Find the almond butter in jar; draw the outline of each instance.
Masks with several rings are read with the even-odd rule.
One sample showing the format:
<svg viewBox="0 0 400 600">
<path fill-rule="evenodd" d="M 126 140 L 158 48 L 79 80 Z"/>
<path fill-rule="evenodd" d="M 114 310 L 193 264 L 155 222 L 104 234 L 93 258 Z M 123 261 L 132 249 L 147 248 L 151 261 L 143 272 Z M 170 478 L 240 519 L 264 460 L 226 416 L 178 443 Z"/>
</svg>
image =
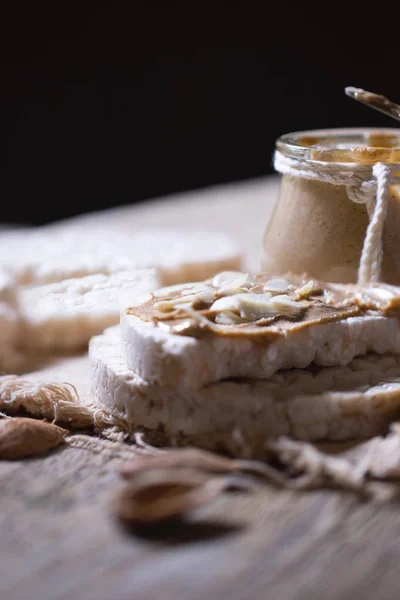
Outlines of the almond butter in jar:
<svg viewBox="0 0 400 600">
<path fill-rule="evenodd" d="M 375 163 L 400 164 L 400 129 L 332 129 L 286 134 L 277 140 L 276 167 L 282 174 L 279 197 L 264 236 L 262 254 L 262 270 L 271 275 L 289 272 L 308 275 L 328 281 L 348 283 L 356 282 L 362 249 L 376 193 L 376 183 L 373 177 L 373 167 Z M 380 280 L 400 286 L 400 185 L 390 185 L 389 197 L 382 235 L 383 259 Z"/>
</svg>

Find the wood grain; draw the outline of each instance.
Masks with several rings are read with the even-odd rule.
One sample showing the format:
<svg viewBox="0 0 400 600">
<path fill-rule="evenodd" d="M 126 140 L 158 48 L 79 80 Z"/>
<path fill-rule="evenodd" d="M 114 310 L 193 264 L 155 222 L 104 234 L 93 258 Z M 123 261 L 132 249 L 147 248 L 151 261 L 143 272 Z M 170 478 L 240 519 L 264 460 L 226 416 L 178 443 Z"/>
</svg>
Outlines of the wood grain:
<svg viewBox="0 0 400 600">
<path fill-rule="evenodd" d="M 397 504 L 375 504 L 362 502 L 354 496 L 333 491 L 300 493 L 277 490 L 263 485 L 253 494 L 227 494 L 200 512 L 185 526 L 166 526 L 145 532 L 130 531 L 115 521 L 110 511 L 110 501 L 119 482 L 115 469 L 121 462 L 86 450 L 65 448 L 40 459 L 0 464 L 0 597 L 9 600 L 31 598 L 45 600 L 76 598 L 104 600 L 203 598 L 258 599 L 267 598 L 298 599 L 393 598 L 400 586 L 400 575 L 397 567 L 400 549 L 400 523 Z"/>
</svg>

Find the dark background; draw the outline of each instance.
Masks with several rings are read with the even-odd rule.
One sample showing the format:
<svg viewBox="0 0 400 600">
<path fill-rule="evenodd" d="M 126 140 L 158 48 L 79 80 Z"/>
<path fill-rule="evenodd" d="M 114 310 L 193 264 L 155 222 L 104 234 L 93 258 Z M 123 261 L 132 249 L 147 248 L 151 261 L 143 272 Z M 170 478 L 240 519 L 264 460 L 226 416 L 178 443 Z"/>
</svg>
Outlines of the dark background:
<svg viewBox="0 0 400 600">
<path fill-rule="evenodd" d="M 52 8 L 40 11 L 37 5 L 15 6 L 0 18 L 1 68 L 0 119 L 0 221 L 42 223 L 84 212 L 218 183 L 262 176 L 272 172 L 271 157 L 275 139 L 282 133 L 304 129 L 347 126 L 396 126 L 396 122 L 347 98 L 342 91 L 347 84 L 382 93 L 400 103 L 399 55 L 399 8 L 382 5 L 382 12 L 363 5 L 354 18 L 349 15 L 350 5 L 320 4 L 307 12 L 305 4 L 214 3 L 209 11 L 201 3 L 151 2 L 126 4 L 82 5 L 74 11 L 70 5 L 54 3 Z"/>
</svg>

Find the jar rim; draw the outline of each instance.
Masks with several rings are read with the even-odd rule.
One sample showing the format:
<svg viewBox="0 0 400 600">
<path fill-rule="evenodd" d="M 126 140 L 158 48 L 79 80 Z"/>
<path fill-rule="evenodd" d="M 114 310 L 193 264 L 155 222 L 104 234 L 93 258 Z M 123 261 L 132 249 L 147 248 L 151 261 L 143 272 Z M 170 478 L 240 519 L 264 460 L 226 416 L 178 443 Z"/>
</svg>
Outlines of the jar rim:
<svg viewBox="0 0 400 600">
<path fill-rule="evenodd" d="M 286 156 L 319 162 L 359 162 L 372 164 L 378 162 L 400 162 L 400 128 L 335 128 L 331 129 L 325 129 L 298 131 L 284 134 L 277 139 L 275 148 Z"/>
</svg>

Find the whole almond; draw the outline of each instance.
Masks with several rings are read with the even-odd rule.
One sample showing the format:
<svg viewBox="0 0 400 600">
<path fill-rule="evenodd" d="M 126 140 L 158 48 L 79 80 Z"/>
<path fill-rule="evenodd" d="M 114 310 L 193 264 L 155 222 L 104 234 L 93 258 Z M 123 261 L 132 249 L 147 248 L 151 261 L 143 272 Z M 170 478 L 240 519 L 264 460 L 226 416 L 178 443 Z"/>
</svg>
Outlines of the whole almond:
<svg viewBox="0 0 400 600">
<path fill-rule="evenodd" d="M 146 472 L 138 473 L 136 478 L 120 490 L 114 502 L 114 511 L 120 520 L 135 525 L 145 525 L 182 517 L 188 512 L 208 503 L 230 487 L 232 482 L 226 477 L 211 477 L 195 471 L 188 471 L 183 469 L 173 470 L 168 469 L 164 470 L 153 470 Z"/>
<path fill-rule="evenodd" d="M 43 421 L 27 418 L 11 418 L 9 419 L 0 420 L 0 459 L 18 459 L 41 454 L 63 443 L 65 436 L 69 432 L 57 426 Z"/>
</svg>

